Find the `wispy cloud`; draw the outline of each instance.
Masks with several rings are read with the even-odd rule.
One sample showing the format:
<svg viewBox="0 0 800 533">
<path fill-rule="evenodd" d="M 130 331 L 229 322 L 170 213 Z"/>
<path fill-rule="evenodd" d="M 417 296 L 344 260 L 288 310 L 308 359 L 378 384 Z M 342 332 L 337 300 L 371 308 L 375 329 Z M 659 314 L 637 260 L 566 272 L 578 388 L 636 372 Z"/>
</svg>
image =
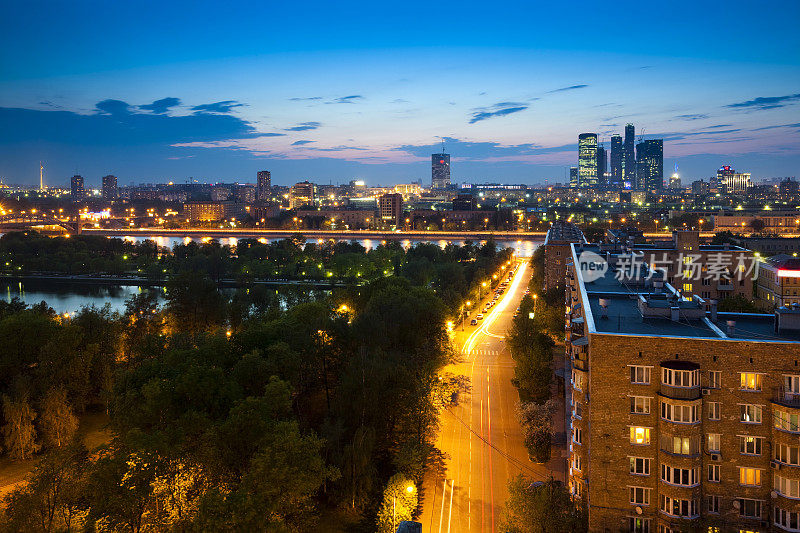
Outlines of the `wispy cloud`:
<svg viewBox="0 0 800 533">
<path fill-rule="evenodd" d="M 217 113 L 221 114 L 230 113 L 233 108 L 245 106 L 244 105 L 233 100 L 227 100 L 218 102 L 200 105 L 193 107 L 191 110 L 204 113 Z"/>
<path fill-rule="evenodd" d="M 554 90 L 549 91 L 548 93 L 555 93 L 568 91 L 586 88 L 590 85 L 586 84 L 576 84 L 578 85 L 573 85 L 556 89 Z"/>
<path fill-rule="evenodd" d="M 760 110 L 765 110 L 783 107 L 792 103 L 800 99 L 800 93 L 790 95 L 767 97 L 757 97 L 751 100 L 726 105 L 725 108 L 748 108 Z"/>
<path fill-rule="evenodd" d="M 291 101 L 318 101 L 323 99 L 323 97 L 319 96 L 315 96 L 311 97 L 294 97 L 288 99 Z"/>
<path fill-rule="evenodd" d="M 528 108 L 528 104 L 517 102 L 500 102 L 488 108 L 476 108 L 472 113 L 469 124 L 473 124 L 491 118 L 505 116 L 526 110 Z"/>
<path fill-rule="evenodd" d="M 791 124 L 786 124 L 766 126 L 753 129 L 752 131 L 757 131 L 773 129 L 780 128 L 800 128 L 800 123 L 789 123 Z"/>
<path fill-rule="evenodd" d="M 285 131 L 296 131 L 294 132 L 314 130 L 320 127 L 322 123 L 314 121 L 304 122 L 297 125 L 289 128 L 285 128 Z"/>
<path fill-rule="evenodd" d="M 709 115 L 703 114 L 682 114 L 684 115 L 679 115 L 675 117 L 676 119 L 691 120 L 698 120 L 705 119 L 709 118 Z"/>
<path fill-rule="evenodd" d="M 308 144 L 316 142 L 312 140 L 299 140 L 292 143 L 291 142 L 291 146 L 302 146 Z"/>
<path fill-rule="evenodd" d="M 332 101 L 327 103 L 351 104 L 364 99 L 363 95 L 350 95 L 336 98 Z"/>
<path fill-rule="evenodd" d="M 168 97 L 154 101 L 150 104 L 140 105 L 137 107 L 140 109 L 150 111 L 157 114 L 161 114 L 166 112 L 172 107 L 178 106 L 181 102 L 179 98 L 173 97 Z"/>
</svg>

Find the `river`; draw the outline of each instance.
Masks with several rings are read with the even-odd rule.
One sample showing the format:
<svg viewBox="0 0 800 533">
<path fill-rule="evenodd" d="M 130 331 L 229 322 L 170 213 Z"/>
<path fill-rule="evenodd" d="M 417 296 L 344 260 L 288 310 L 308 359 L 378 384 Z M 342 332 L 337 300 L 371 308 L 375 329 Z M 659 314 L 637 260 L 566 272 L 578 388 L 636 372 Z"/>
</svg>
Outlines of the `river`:
<svg viewBox="0 0 800 533">
<path fill-rule="evenodd" d="M 37 304 L 44 301 L 59 314 L 72 313 L 85 306 L 93 305 L 101 307 L 108 303 L 113 311 L 124 312 L 126 300 L 133 295 L 146 290 L 155 290 L 163 297 L 163 287 L 150 288 L 126 285 L 118 285 L 83 283 L 73 283 L 27 280 L 25 281 L 0 281 L 0 299 L 10 302 L 15 296 L 28 305 Z M 497 244 L 502 247 L 512 247 L 519 257 L 530 257 L 534 250 L 542 243 L 530 240 L 498 240 Z M 154 236 L 148 237 L 160 246 L 172 248 L 175 244 L 192 241 L 203 242 L 211 239 L 207 237 L 185 238 L 170 236 Z M 433 242 L 444 248 L 449 243 L 460 245 L 464 244 L 463 240 L 428 239 L 430 240 L 404 240 L 399 243 L 406 248 L 421 242 Z M 375 249 L 382 243 L 379 239 L 354 239 L 368 249 Z M 222 244 L 235 246 L 239 240 L 235 237 L 224 237 L 217 240 Z M 281 290 L 282 301 L 286 303 L 296 301 L 297 294 L 286 294 Z M 139 236 L 125 236 L 124 239 L 133 242 L 139 242 L 146 239 Z M 262 239 L 261 242 L 273 242 L 281 239 Z M 227 292 L 233 289 L 222 289 Z"/>
</svg>

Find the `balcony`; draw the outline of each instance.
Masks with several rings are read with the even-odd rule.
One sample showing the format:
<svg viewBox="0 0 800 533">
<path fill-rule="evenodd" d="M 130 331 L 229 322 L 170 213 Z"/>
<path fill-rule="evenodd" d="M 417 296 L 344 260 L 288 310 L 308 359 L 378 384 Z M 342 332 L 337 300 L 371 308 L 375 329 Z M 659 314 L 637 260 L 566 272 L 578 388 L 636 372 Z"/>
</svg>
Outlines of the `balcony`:
<svg viewBox="0 0 800 533">
<path fill-rule="evenodd" d="M 573 368 L 574 368 L 581 371 L 586 372 L 588 371 L 588 361 L 580 359 L 574 358 L 572 361 Z"/>
<path fill-rule="evenodd" d="M 660 394 L 666 397 L 679 400 L 698 400 L 701 396 L 701 390 L 700 386 L 690 387 L 678 387 L 661 383 L 660 388 Z"/>
<path fill-rule="evenodd" d="M 796 408 L 800 408 L 800 392 L 791 391 L 783 387 L 777 387 L 773 389 L 772 402 L 787 407 Z"/>
</svg>

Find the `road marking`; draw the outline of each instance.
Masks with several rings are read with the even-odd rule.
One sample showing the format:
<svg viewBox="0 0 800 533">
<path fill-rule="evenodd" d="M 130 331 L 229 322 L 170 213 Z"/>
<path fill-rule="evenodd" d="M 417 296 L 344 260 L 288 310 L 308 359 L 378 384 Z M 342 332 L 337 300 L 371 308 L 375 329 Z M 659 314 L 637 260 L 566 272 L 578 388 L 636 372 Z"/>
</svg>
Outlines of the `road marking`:
<svg viewBox="0 0 800 533">
<path fill-rule="evenodd" d="M 441 509 L 439 527 L 439 532 L 441 533 L 442 529 L 443 517 L 444 508 L 445 504 L 446 496 L 447 483 L 447 479 L 445 479 L 443 485 L 442 505 Z"/>
<path fill-rule="evenodd" d="M 493 477 L 493 467 L 491 441 L 491 422 L 490 399 L 489 383 L 490 384 L 489 368 L 487 368 L 487 383 L 486 387 L 487 391 L 487 432 L 489 448 L 488 451 L 490 479 L 490 489 L 491 529 L 492 533 L 496 532 L 495 531 L 494 498 L 493 490 L 494 486 Z"/>
<path fill-rule="evenodd" d="M 451 520 L 452 512 L 452 507 L 454 488 L 454 480 L 451 480 L 451 493 L 449 509 L 448 523 L 448 527 L 447 529 L 448 533 L 450 533 Z"/>
</svg>

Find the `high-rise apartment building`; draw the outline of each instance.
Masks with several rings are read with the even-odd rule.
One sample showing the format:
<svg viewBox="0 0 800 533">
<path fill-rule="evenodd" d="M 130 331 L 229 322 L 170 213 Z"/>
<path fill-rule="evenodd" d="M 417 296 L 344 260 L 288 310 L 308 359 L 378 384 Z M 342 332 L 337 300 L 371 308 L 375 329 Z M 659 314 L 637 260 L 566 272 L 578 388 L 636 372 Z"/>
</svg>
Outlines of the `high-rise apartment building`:
<svg viewBox="0 0 800 533">
<path fill-rule="evenodd" d="M 398 193 L 387 193 L 389 194 L 384 194 L 379 197 L 379 215 L 381 220 L 385 223 L 396 227 L 400 225 L 401 218 L 403 213 L 402 209 L 403 199 L 402 194 Z"/>
<path fill-rule="evenodd" d="M 597 142 L 597 134 L 593 133 L 581 133 L 578 139 L 578 179 L 580 187 L 588 187 L 598 185 Z"/>
<path fill-rule="evenodd" d="M 450 155 L 445 153 L 441 153 L 437 154 L 431 154 L 431 160 L 432 176 L 431 187 L 434 189 L 444 189 L 449 187 L 451 183 L 450 164 Z"/>
<path fill-rule="evenodd" d="M 102 196 L 103 200 L 109 201 L 118 199 L 118 186 L 117 184 L 118 180 L 116 176 L 111 175 L 107 175 L 102 178 Z"/>
<path fill-rule="evenodd" d="M 723 193 L 739 193 L 746 192 L 748 188 L 752 186 L 750 173 L 737 173 L 730 165 L 726 165 L 717 170 L 717 183 Z"/>
<path fill-rule="evenodd" d="M 257 172 L 257 176 L 256 193 L 257 200 L 262 201 L 268 200 L 271 189 L 271 175 L 270 171 L 263 170 Z"/>
<path fill-rule="evenodd" d="M 645 140 L 638 144 L 636 148 L 636 159 L 637 163 L 636 178 L 637 188 L 641 190 L 658 190 L 663 189 L 663 140 L 659 139 L 653 139 L 651 140 Z"/>
<path fill-rule="evenodd" d="M 70 179 L 71 197 L 72 201 L 80 201 L 84 199 L 86 195 L 84 185 L 84 178 L 79 175 L 75 175 Z"/>
<path fill-rule="evenodd" d="M 608 183 L 606 178 L 607 168 L 607 153 L 604 147 L 602 145 L 597 147 L 597 180 L 598 184 L 605 185 Z"/>
<path fill-rule="evenodd" d="M 615 188 L 622 188 L 622 170 L 623 152 L 622 137 L 619 135 L 614 135 L 611 137 L 610 160 L 610 173 L 609 184 Z"/>
<path fill-rule="evenodd" d="M 563 284 L 566 271 L 566 266 L 571 257 L 570 248 L 571 243 L 585 243 L 585 238 L 579 227 L 572 223 L 561 220 L 555 220 L 545 236 L 544 247 L 545 259 L 544 290 L 548 290 Z"/>
<path fill-rule="evenodd" d="M 623 183 L 626 188 L 635 188 L 637 183 L 636 176 L 636 164 L 635 141 L 635 129 L 633 124 L 627 124 L 625 128 L 622 157 L 622 179 Z"/>
<path fill-rule="evenodd" d="M 578 167 L 570 167 L 569 172 L 570 170 L 569 181 L 569 188 L 577 188 L 579 184 Z"/>
<path fill-rule="evenodd" d="M 590 532 L 624 532 L 664 533 L 698 531 L 752 532 L 797 531 L 800 525 L 800 307 L 781 307 L 772 314 L 719 313 L 715 302 L 695 295 L 685 297 L 644 261 L 640 268 L 631 268 L 630 255 L 599 245 L 572 244 L 567 269 L 567 328 L 566 357 L 571 369 L 567 391 L 569 459 L 569 488 L 588 505 Z"/>
<path fill-rule="evenodd" d="M 290 208 L 295 209 L 308 205 L 313 205 L 315 200 L 315 185 L 307 181 L 303 181 L 292 186 L 290 190 Z"/>
</svg>

